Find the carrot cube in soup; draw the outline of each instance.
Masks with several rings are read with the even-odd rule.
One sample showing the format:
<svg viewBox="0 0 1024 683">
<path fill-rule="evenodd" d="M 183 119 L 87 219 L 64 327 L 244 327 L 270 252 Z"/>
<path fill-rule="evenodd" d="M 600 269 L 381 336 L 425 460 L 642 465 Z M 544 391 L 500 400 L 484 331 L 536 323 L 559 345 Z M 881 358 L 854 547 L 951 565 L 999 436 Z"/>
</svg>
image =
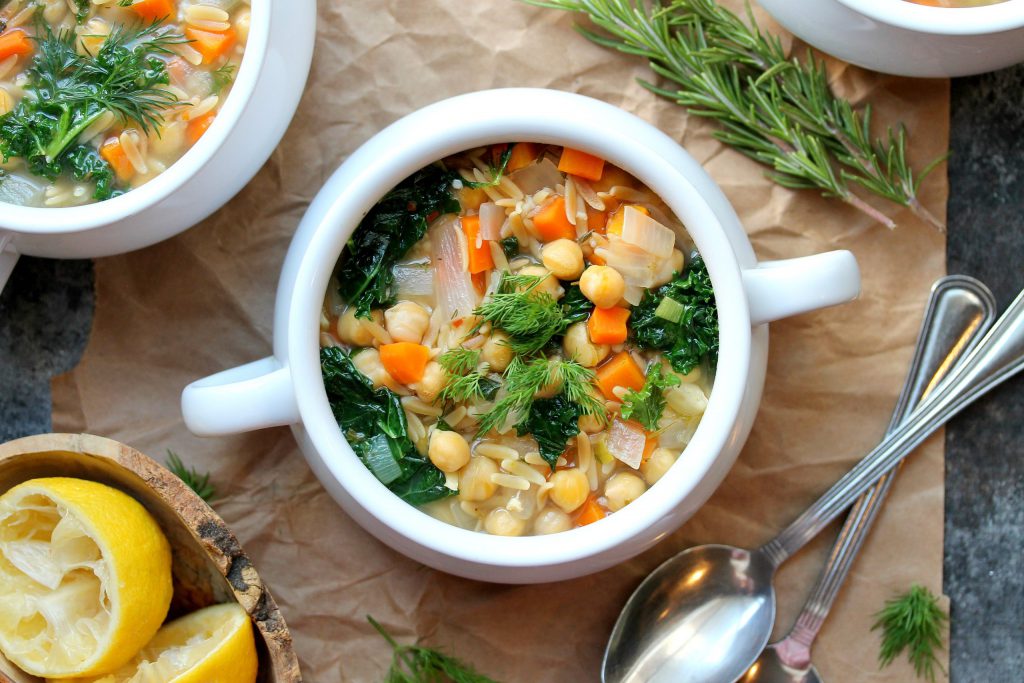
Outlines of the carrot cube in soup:
<svg viewBox="0 0 1024 683">
<path fill-rule="evenodd" d="M 566 147 L 563 151 L 558 164 L 559 171 L 593 181 L 599 181 L 603 174 L 605 161 L 599 157 L 577 150 Z"/>
<path fill-rule="evenodd" d="M 641 391 L 645 382 L 644 372 L 627 351 L 623 351 L 602 365 L 596 370 L 597 383 L 603 394 L 610 400 L 620 400 L 613 390 L 617 387 Z"/>
<path fill-rule="evenodd" d="M 538 146 L 534 143 L 525 142 L 515 143 L 512 149 L 506 171 L 510 173 L 525 167 L 529 165 L 535 161 L 539 153 Z"/>
<path fill-rule="evenodd" d="M 185 30 L 186 37 L 190 40 L 190 45 L 202 55 L 204 64 L 210 64 L 225 54 L 234 46 L 236 39 L 236 32 L 230 28 L 224 32 L 216 32 L 197 29 L 190 27 Z"/>
<path fill-rule="evenodd" d="M 565 197 L 559 196 L 552 201 L 545 205 L 532 219 L 540 240 L 544 242 L 549 242 L 560 239 L 576 240 L 576 228 L 569 221 L 566 215 Z"/>
<path fill-rule="evenodd" d="M 140 18 L 149 22 L 168 19 L 172 20 L 176 18 L 176 14 L 175 3 L 171 0 L 138 0 L 129 5 L 129 9 L 136 13 Z"/>
<path fill-rule="evenodd" d="M 211 111 L 197 119 L 190 121 L 186 130 L 186 136 L 189 146 L 194 146 L 210 127 L 216 117 L 216 113 Z"/>
<path fill-rule="evenodd" d="M 463 216 L 460 220 L 466 239 L 468 247 L 468 272 L 473 275 L 494 269 L 494 263 L 489 241 L 480 238 L 480 216 Z"/>
<path fill-rule="evenodd" d="M 595 308 L 588 319 L 588 331 L 591 341 L 595 344 L 619 344 L 625 342 L 628 335 L 627 322 L 630 315 L 629 309 L 616 306 L 609 308 Z"/>
<path fill-rule="evenodd" d="M 384 368 L 397 382 L 408 385 L 420 381 L 423 377 L 426 366 L 430 359 L 430 349 L 423 345 L 410 342 L 400 342 L 381 345 L 379 349 L 380 359 Z"/>
<path fill-rule="evenodd" d="M 597 501 L 595 497 L 591 495 L 580 508 L 580 511 L 576 519 L 577 526 L 585 526 L 600 520 L 606 517 L 606 513 Z"/>
<path fill-rule="evenodd" d="M 0 60 L 4 60 L 13 55 L 26 55 L 32 53 L 34 49 L 33 42 L 25 31 L 19 30 L 12 30 L 8 32 L 0 35 Z"/>
<path fill-rule="evenodd" d="M 114 171 L 119 182 L 126 183 L 134 177 L 135 173 L 135 168 L 129 159 L 120 141 L 117 137 L 111 137 L 101 145 L 99 150 L 100 154 L 110 165 Z"/>
</svg>

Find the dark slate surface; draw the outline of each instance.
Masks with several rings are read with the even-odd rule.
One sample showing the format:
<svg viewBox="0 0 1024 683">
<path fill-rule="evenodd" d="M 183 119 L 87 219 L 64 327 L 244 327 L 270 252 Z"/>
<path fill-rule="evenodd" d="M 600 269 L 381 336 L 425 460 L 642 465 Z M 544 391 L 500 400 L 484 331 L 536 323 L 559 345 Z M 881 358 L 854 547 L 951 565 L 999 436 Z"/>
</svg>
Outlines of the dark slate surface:
<svg viewBox="0 0 1024 683">
<path fill-rule="evenodd" d="M 1001 683 L 1022 680 L 1024 668 L 1024 445 L 1024 377 L 1011 382 L 961 415 L 947 430 L 946 591 L 952 600 L 952 679 L 957 683 Z M 972 274 L 989 284 L 1004 307 L 1024 284 L 1024 102 L 1024 66 L 1009 71 L 954 81 L 949 247 L 949 272 Z M 0 301 L 0 440 L 50 430 L 50 377 L 73 367 L 85 346 L 93 308 L 92 269 L 88 262 L 22 259 Z"/>
</svg>

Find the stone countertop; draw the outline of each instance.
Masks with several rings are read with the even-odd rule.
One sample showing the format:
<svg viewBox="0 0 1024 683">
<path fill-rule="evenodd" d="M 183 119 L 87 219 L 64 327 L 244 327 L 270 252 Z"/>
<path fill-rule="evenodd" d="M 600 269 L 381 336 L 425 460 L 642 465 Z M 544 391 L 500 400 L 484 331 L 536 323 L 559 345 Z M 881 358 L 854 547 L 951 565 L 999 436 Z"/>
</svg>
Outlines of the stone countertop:
<svg viewBox="0 0 1024 683">
<path fill-rule="evenodd" d="M 947 428 L 945 591 L 952 600 L 951 673 L 955 683 L 994 683 L 1020 680 L 1024 665 L 1024 491 L 1024 378 L 1017 378 L 968 409 Z M 953 82 L 948 259 L 949 272 L 976 276 L 992 288 L 1001 306 L 1006 306 L 1024 285 L 1021 268 L 1024 259 L 1024 66 Z M 0 441 L 50 430 L 50 377 L 73 368 L 86 344 L 93 312 L 93 272 L 90 262 L 22 258 L 0 301 Z"/>
</svg>

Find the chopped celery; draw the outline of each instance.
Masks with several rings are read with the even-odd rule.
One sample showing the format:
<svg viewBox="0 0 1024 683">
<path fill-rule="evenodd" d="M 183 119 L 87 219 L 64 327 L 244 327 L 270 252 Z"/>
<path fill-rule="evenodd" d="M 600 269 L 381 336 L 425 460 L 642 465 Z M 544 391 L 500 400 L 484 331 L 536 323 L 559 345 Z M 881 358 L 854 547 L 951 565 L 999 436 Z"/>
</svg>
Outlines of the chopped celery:
<svg viewBox="0 0 1024 683">
<path fill-rule="evenodd" d="M 612 462 L 614 460 L 614 456 L 607 446 L 606 439 L 602 437 L 594 446 L 594 456 L 600 463 L 605 464 Z"/>
<path fill-rule="evenodd" d="M 669 321 L 673 323 L 677 323 L 681 320 L 686 307 L 671 297 L 665 296 L 659 303 L 655 311 L 655 316 Z"/>
</svg>

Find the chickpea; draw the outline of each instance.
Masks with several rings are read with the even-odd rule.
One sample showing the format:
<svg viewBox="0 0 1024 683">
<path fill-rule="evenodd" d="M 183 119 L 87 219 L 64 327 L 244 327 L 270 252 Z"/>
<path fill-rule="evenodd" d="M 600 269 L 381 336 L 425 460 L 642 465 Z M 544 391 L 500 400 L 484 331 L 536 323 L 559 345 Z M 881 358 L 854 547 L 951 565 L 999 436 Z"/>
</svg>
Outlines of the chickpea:
<svg viewBox="0 0 1024 683">
<path fill-rule="evenodd" d="M 568 514 L 557 508 L 547 507 L 538 515 L 534 522 L 534 532 L 539 535 L 545 535 L 565 531 L 571 528 L 572 522 Z"/>
<path fill-rule="evenodd" d="M 563 342 L 563 348 L 567 357 L 575 360 L 585 367 L 595 367 L 610 354 L 610 346 L 605 344 L 593 344 L 589 337 L 587 323 L 583 322 L 573 323 L 567 330 Z"/>
<path fill-rule="evenodd" d="M 605 496 L 608 502 L 609 509 L 614 512 L 620 510 L 643 494 L 647 487 L 644 481 L 638 476 L 629 472 L 621 472 L 612 476 L 605 485 Z"/>
<path fill-rule="evenodd" d="M 673 249 L 671 257 L 672 266 L 674 273 L 682 273 L 685 265 L 685 258 L 683 252 L 678 249 Z"/>
<path fill-rule="evenodd" d="M 470 460 L 470 448 L 466 439 L 457 432 L 451 431 L 434 430 L 429 440 L 428 455 L 432 463 L 444 472 L 455 472 L 465 467 Z"/>
<path fill-rule="evenodd" d="M 235 28 L 238 41 L 243 44 L 247 43 L 251 25 L 251 11 L 248 9 L 242 9 L 235 18 Z"/>
<path fill-rule="evenodd" d="M 159 135 L 154 132 L 148 137 L 151 152 L 157 156 L 167 157 L 179 153 L 185 146 L 187 123 L 182 121 L 168 121 L 163 124 L 159 130 Z"/>
<path fill-rule="evenodd" d="M 495 329 L 490 335 L 484 344 L 481 353 L 481 360 L 489 365 L 490 369 L 496 372 L 501 372 L 505 370 L 511 361 L 513 356 L 512 348 L 508 345 L 509 337 L 506 333 Z"/>
<path fill-rule="evenodd" d="M 616 305 L 623 297 L 625 290 L 625 283 L 621 274 L 616 270 L 608 266 L 591 265 L 585 270 L 580 279 L 580 291 L 599 308 L 610 308 Z"/>
<path fill-rule="evenodd" d="M 607 420 L 602 415 L 596 414 L 584 414 L 579 419 L 578 424 L 581 431 L 588 434 L 596 434 L 602 431 L 607 425 Z"/>
<path fill-rule="evenodd" d="M 339 339 L 344 343 L 352 346 L 371 347 L 375 339 L 369 327 L 369 321 L 364 318 L 357 318 L 355 309 L 350 306 L 339 319 L 336 328 Z M 377 309 L 371 312 L 371 320 L 379 324 L 383 324 L 383 313 Z"/>
<path fill-rule="evenodd" d="M 546 293 L 556 300 L 560 299 L 563 296 L 564 292 L 559 282 L 545 267 L 532 265 L 521 268 L 517 273 L 521 275 L 540 277 L 544 278 L 540 283 L 533 291 Z"/>
<path fill-rule="evenodd" d="M 43 11 L 43 19 L 50 24 L 55 24 L 63 20 L 67 13 L 68 7 L 66 0 L 45 0 L 44 4 L 45 8 Z"/>
<path fill-rule="evenodd" d="M 410 386 L 412 387 L 419 398 L 428 403 L 432 403 L 436 401 L 441 391 L 447 382 L 448 376 L 445 370 L 436 361 L 430 361 L 425 368 L 423 376 L 420 381 Z"/>
<path fill-rule="evenodd" d="M 403 342 L 420 343 L 429 326 L 430 316 L 422 306 L 410 301 L 403 301 L 388 309 L 384 313 L 385 325 L 388 332 L 395 342 Z"/>
<path fill-rule="evenodd" d="M 668 470 L 677 460 L 678 454 L 666 448 L 656 448 L 646 462 L 642 463 L 640 469 L 648 485 L 654 485 Z"/>
<path fill-rule="evenodd" d="M 491 475 L 498 473 L 498 466 L 492 459 L 482 456 L 471 457 L 468 464 L 461 470 L 459 484 L 459 496 L 460 500 L 473 502 L 486 500 L 492 496 L 497 489 L 497 485 L 491 481 Z"/>
<path fill-rule="evenodd" d="M 487 515 L 484 521 L 484 529 L 490 534 L 502 536 L 521 536 L 524 532 L 526 528 L 526 521 L 517 517 L 504 508 L 496 508 Z"/>
<path fill-rule="evenodd" d="M 401 386 L 385 369 L 380 359 L 379 351 L 372 348 L 366 348 L 352 355 L 353 366 L 372 381 L 375 388 L 385 386 L 394 391 L 400 391 Z"/>
<path fill-rule="evenodd" d="M 583 252 L 577 241 L 563 238 L 546 244 L 542 249 L 542 260 L 544 265 L 553 275 L 561 280 L 577 280 L 584 271 L 584 261 Z"/>
<path fill-rule="evenodd" d="M 590 492 L 589 482 L 586 475 L 578 469 L 557 470 L 549 480 L 553 487 L 550 491 L 548 498 L 566 513 L 570 513 L 580 507 L 586 500 Z"/>
<path fill-rule="evenodd" d="M 708 404 L 708 399 L 698 385 L 690 383 L 684 383 L 670 390 L 665 394 L 668 405 L 678 414 L 685 417 L 696 417 L 704 414 Z"/>
</svg>

